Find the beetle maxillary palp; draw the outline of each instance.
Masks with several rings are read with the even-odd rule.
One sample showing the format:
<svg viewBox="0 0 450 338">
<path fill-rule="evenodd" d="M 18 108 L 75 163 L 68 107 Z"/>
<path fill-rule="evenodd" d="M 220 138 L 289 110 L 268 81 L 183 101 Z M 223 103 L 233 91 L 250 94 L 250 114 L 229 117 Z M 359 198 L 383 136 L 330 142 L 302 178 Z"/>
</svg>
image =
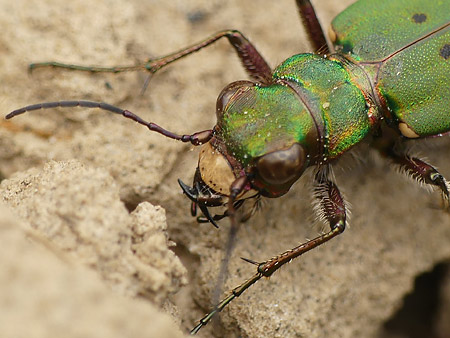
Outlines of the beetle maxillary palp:
<svg viewBox="0 0 450 338">
<path fill-rule="evenodd" d="M 236 208 L 235 203 L 238 197 L 245 189 L 249 182 L 249 181 L 248 177 L 244 175 L 234 180 L 230 187 L 230 193 L 228 201 L 228 213 L 232 220 L 232 224 L 235 220 L 237 224 L 237 221 L 235 218 L 235 214 Z"/>
<path fill-rule="evenodd" d="M 247 176 L 242 176 L 238 178 L 231 184 L 230 188 L 230 192 L 228 204 L 228 209 L 230 213 L 230 215 L 235 212 L 234 202 L 235 202 L 237 198 L 245 188 L 249 181 Z"/>
</svg>

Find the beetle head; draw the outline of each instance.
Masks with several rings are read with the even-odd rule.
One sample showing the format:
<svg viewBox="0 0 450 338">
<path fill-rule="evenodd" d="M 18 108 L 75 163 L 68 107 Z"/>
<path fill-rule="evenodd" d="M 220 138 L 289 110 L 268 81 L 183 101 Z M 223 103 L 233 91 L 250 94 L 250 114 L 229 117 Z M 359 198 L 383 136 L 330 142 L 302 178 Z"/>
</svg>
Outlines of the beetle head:
<svg viewBox="0 0 450 338">
<path fill-rule="evenodd" d="M 315 157 L 318 150 L 317 143 L 317 127 L 305 105 L 303 105 L 296 92 L 282 83 L 276 83 L 266 86 L 262 86 L 249 81 L 238 81 L 227 86 L 218 97 L 216 111 L 218 123 L 216 127 L 216 138 L 222 142 L 221 151 L 240 164 L 243 172 L 248 176 L 252 187 L 267 197 L 277 197 L 285 194 L 311 163 L 311 158 Z"/>
<path fill-rule="evenodd" d="M 231 189 L 237 180 L 245 177 L 245 183 L 240 188 L 239 193 L 233 197 L 235 209 L 242 204 L 245 199 L 257 196 L 278 197 L 286 193 L 307 167 L 314 163 L 320 150 L 318 142 L 318 129 L 309 111 L 299 98 L 298 93 L 283 83 L 275 83 L 264 86 L 248 81 L 236 81 L 224 88 L 218 98 L 216 109 L 217 121 L 212 138 L 202 146 L 199 158 L 199 163 L 192 188 L 182 185 L 184 191 L 194 203 L 193 211 L 198 206 L 203 212 L 207 219 L 212 222 L 221 216 L 210 217 L 207 208 L 228 204 Z"/>
</svg>

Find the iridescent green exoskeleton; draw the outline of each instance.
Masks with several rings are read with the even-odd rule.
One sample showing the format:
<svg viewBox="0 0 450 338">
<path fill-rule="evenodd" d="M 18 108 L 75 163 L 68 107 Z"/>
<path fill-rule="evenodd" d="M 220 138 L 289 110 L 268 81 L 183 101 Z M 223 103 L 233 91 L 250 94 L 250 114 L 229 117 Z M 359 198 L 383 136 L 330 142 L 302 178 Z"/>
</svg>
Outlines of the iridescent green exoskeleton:
<svg viewBox="0 0 450 338">
<path fill-rule="evenodd" d="M 419 0 L 359 0 L 335 18 L 330 31 L 331 46 L 327 43 L 310 1 L 296 0 L 299 12 L 313 46 L 319 52 L 294 55 L 272 70 L 256 49 L 240 32 L 232 30 L 223 31 L 178 52 L 131 67 L 114 67 L 110 68 L 88 67 L 50 62 L 30 65 L 31 69 L 39 67 L 57 67 L 95 72 L 117 72 L 142 69 L 152 74 L 169 64 L 226 37 L 239 56 L 252 81 L 231 82 L 219 95 L 216 108 L 217 124 L 211 129 L 188 135 L 179 135 L 143 120 L 131 112 L 107 104 L 87 101 L 66 101 L 37 104 L 19 109 L 9 114 L 8 118 L 36 109 L 58 107 L 95 107 L 125 116 L 167 137 L 202 146 L 192 188 L 179 180 L 184 193 L 192 200 L 193 215 L 199 207 L 203 214 L 198 221 L 208 221 L 215 225 L 218 220 L 228 216 L 231 220 L 231 233 L 227 249 L 229 254 L 239 222 L 248 218 L 251 214 L 239 213 L 243 204 L 255 202 L 261 197 L 279 197 L 287 192 L 309 166 L 314 170 L 314 190 L 320 216 L 329 223 L 330 231 L 266 261 L 258 262 L 248 261 L 258 266 L 255 274 L 236 288 L 199 322 L 192 332 L 196 332 L 229 303 L 262 277 L 268 277 L 286 263 L 342 233 L 345 229 L 347 212 L 344 199 L 330 176 L 330 166 L 344 153 L 363 140 L 367 141 L 414 179 L 435 187 L 441 192 L 447 209 L 449 198 L 449 184 L 434 167 L 419 159 L 408 155 L 403 144 L 404 139 L 437 136 L 450 132 L 450 0 L 427 1 Z M 212 215 L 209 207 L 226 206 L 225 213 Z"/>
</svg>

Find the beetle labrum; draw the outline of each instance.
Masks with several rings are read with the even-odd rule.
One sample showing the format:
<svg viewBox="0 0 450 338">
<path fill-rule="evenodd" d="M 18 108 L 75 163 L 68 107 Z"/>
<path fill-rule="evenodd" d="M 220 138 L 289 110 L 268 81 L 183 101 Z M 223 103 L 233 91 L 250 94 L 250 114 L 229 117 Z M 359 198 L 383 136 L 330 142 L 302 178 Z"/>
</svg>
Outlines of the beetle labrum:
<svg viewBox="0 0 450 338">
<path fill-rule="evenodd" d="M 70 65 L 53 62 L 34 64 L 29 68 L 54 67 L 93 72 L 117 72 L 133 70 L 145 70 L 153 74 L 170 63 L 193 53 L 225 37 L 236 51 L 252 81 L 240 81 L 229 84 L 219 95 L 216 108 L 217 122 L 214 128 L 189 135 L 179 135 L 144 120 L 129 111 L 103 103 L 84 101 L 63 101 L 31 105 L 11 112 L 7 119 L 25 112 L 45 108 L 77 106 L 102 109 L 125 116 L 169 138 L 201 146 L 199 161 L 194 177 L 193 188 L 179 181 L 183 191 L 192 200 L 193 214 L 198 207 L 207 221 L 213 224 L 226 216 L 230 217 L 232 229 L 236 230 L 241 220 L 250 215 L 240 215 L 239 210 L 244 203 L 256 201 L 261 197 L 275 198 L 285 194 L 308 167 L 315 169 L 314 190 L 320 216 L 331 226 L 328 232 L 266 261 L 253 263 L 258 266 L 255 274 L 236 288 L 202 319 L 192 332 L 196 333 L 227 305 L 262 277 L 269 277 L 284 264 L 335 237 L 345 230 L 347 215 L 345 202 L 330 174 L 330 166 L 343 154 L 362 141 L 372 137 L 371 145 L 416 180 L 435 187 L 441 192 L 448 209 L 449 184 L 435 168 L 424 161 L 408 155 L 404 146 L 405 139 L 439 136 L 450 131 L 450 109 L 447 103 L 450 95 L 450 0 L 430 3 L 417 0 L 382 1 L 378 0 L 359 0 L 335 18 L 329 35 L 333 45 L 329 47 L 309 0 L 296 0 L 299 11 L 313 46 L 321 54 L 298 54 L 289 58 L 273 70 L 250 42 L 240 32 L 232 30 L 223 31 L 180 51 L 137 66 L 104 68 Z M 224 214 L 212 215 L 208 208 L 225 205 L 227 209 Z M 397 12 L 397 21 L 394 26 L 387 16 Z"/>
</svg>

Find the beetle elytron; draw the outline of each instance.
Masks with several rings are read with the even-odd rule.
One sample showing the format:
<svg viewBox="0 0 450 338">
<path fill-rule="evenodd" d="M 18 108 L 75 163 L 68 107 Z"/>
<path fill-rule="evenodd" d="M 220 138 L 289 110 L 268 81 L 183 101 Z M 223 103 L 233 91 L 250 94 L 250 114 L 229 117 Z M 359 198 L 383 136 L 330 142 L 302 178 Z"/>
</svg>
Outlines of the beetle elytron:
<svg viewBox="0 0 450 338">
<path fill-rule="evenodd" d="M 405 139 L 439 136 L 450 131 L 450 0 L 429 1 L 417 0 L 359 0 L 335 18 L 329 35 L 332 45 L 328 45 L 310 1 L 297 0 L 298 9 L 313 46 L 319 53 L 294 55 L 272 70 L 255 48 L 239 31 L 231 30 L 222 31 L 196 44 L 175 53 L 131 67 L 87 67 L 50 62 L 30 65 L 31 69 L 39 67 L 60 67 L 75 70 L 117 72 L 142 69 L 152 74 L 169 64 L 226 37 L 236 51 L 252 81 L 239 81 L 229 84 L 219 95 L 216 108 L 217 124 L 211 129 L 188 135 L 179 135 L 143 120 L 131 112 L 103 103 L 84 101 L 63 101 L 32 105 L 10 112 L 8 118 L 36 109 L 58 107 L 95 107 L 125 116 L 169 138 L 202 146 L 192 188 L 179 181 L 184 192 L 192 201 L 193 215 L 198 207 L 207 221 L 215 225 L 222 217 L 230 217 L 232 229 L 236 230 L 241 220 L 250 216 L 238 212 L 244 203 L 258 200 L 261 196 L 272 198 L 284 195 L 308 167 L 314 167 L 314 191 L 319 207 L 320 216 L 329 223 L 330 231 L 266 261 L 257 264 L 257 273 L 236 288 L 211 311 L 191 332 L 196 333 L 217 313 L 262 277 L 269 277 L 284 264 L 344 232 L 346 224 L 346 207 L 342 195 L 330 176 L 330 165 L 352 147 L 371 136 L 371 145 L 416 180 L 435 187 L 441 192 L 447 209 L 449 208 L 449 184 L 434 167 L 422 160 L 408 155 L 403 144 Z M 224 214 L 211 215 L 209 207 L 227 206 Z"/>
</svg>

